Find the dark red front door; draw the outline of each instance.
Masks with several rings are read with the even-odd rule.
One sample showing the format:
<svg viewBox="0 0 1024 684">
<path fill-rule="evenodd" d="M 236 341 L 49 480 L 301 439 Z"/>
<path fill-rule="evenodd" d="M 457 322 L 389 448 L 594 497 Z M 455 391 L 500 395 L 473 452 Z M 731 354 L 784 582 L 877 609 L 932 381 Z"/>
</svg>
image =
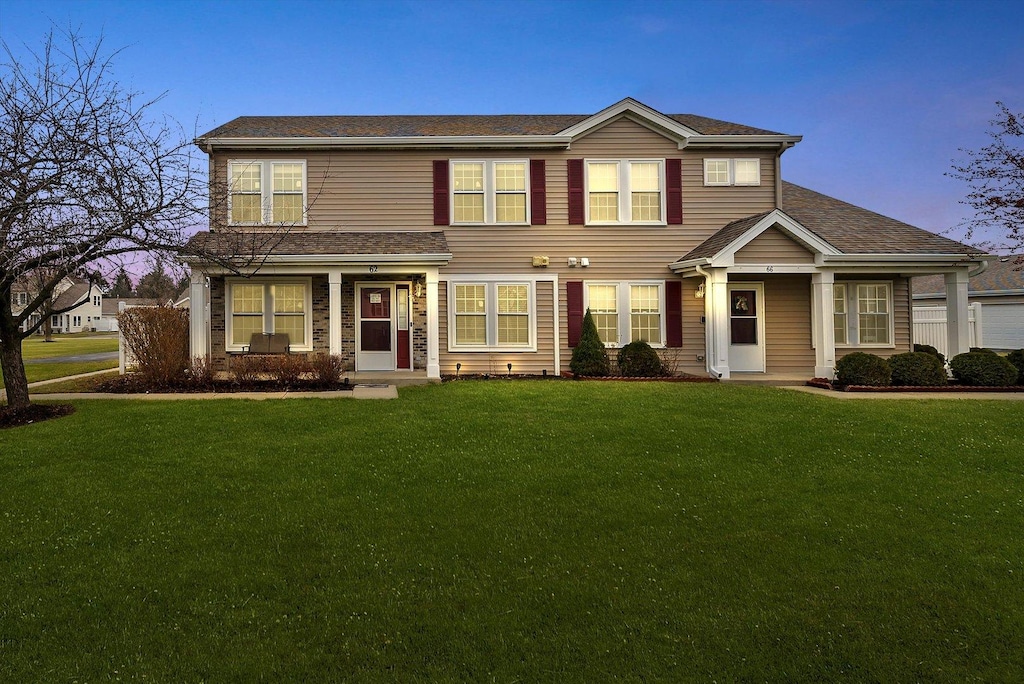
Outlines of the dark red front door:
<svg viewBox="0 0 1024 684">
<path fill-rule="evenodd" d="M 396 316 L 397 368 L 402 369 L 411 369 L 410 329 L 411 323 L 409 289 L 408 285 L 396 285 L 396 300 L 395 304 Z"/>
</svg>

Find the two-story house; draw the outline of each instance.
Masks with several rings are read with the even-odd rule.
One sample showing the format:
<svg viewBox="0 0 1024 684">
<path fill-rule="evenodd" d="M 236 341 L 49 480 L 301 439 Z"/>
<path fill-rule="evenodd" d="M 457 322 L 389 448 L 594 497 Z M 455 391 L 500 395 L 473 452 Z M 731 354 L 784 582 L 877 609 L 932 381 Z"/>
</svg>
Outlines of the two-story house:
<svg viewBox="0 0 1024 684">
<path fill-rule="evenodd" d="M 102 311 L 103 294 L 98 285 L 78 276 L 68 276 L 61 279 L 54 289 L 49 311 L 59 312 L 51 315 L 51 330 L 57 333 L 73 333 L 99 330 Z M 33 285 L 31 277 L 14 282 L 11 293 L 13 314 L 17 317 L 36 297 L 40 289 Z M 29 316 L 20 326 L 23 331 L 36 324 L 41 314 L 37 312 Z"/>
<path fill-rule="evenodd" d="M 678 371 L 728 378 L 741 374 L 832 375 L 837 357 L 859 349 L 890 356 L 911 349 L 911 275 L 942 273 L 954 320 L 950 327 L 951 349 L 967 350 L 966 279 L 986 265 L 981 251 L 781 180 L 781 157 L 800 137 L 692 115 L 667 115 L 629 98 L 593 115 L 353 116 L 240 117 L 200 137 L 195 143 L 210 155 L 212 230 L 195 235 L 193 249 L 226 256 L 252 249 L 258 260 L 240 275 L 194 256 L 191 302 L 210 301 L 209 307 L 192 306 L 192 347 L 194 355 L 210 354 L 216 368 L 227 369 L 233 356 L 245 352 L 254 334 L 287 333 L 291 351 L 341 354 L 354 370 L 384 373 L 408 369 L 430 378 L 461 372 L 557 373 L 566 369 L 587 308 L 593 314 L 603 341 L 612 349 L 638 339 L 648 341 Z"/>
</svg>

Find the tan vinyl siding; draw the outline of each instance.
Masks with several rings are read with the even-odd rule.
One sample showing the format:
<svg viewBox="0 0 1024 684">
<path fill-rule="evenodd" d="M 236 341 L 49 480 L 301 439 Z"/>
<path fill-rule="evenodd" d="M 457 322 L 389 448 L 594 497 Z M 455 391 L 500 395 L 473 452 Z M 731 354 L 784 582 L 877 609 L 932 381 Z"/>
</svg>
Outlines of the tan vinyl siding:
<svg viewBox="0 0 1024 684">
<path fill-rule="evenodd" d="M 512 374 L 541 374 L 545 369 L 550 375 L 555 373 L 554 346 L 554 333 L 553 282 L 536 282 L 536 298 L 537 352 L 449 351 L 448 326 L 448 282 L 440 281 L 438 288 L 439 312 L 439 354 L 440 370 L 442 374 L 456 374 L 456 363 L 461 363 L 460 374 L 508 374 L 507 363 L 513 363 Z"/>
<path fill-rule="evenodd" d="M 587 257 L 591 264 L 586 279 L 663 279 L 674 277 L 667 266 L 730 221 L 774 208 L 774 153 L 763 151 L 735 151 L 729 155 L 762 158 L 760 187 L 703 187 L 703 152 L 678 149 L 678 144 L 628 119 L 619 119 L 574 142 L 571 150 L 438 150 L 383 150 L 279 151 L 264 153 L 218 152 L 214 157 L 218 180 L 224 186 L 228 159 L 305 159 L 307 163 L 307 195 L 310 206 L 308 225 L 295 230 L 440 230 L 433 224 L 432 161 L 438 159 L 546 159 L 547 225 L 524 227 L 485 226 L 443 227 L 453 258 L 441 273 L 497 273 L 530 271 L 532 255 L 549 255 L 552 264 L 545 272 L 558 272 L 560 279 L 579 278 L 580 269 L 567 268 L 567 257 Z M 568 225 L 567 159 L 606 158 L 683 158 L 683 225 L 649 226 L 590 226 Z"/>
<path fill-rule="evenodd" d="M 764 283 L 765 347 L 765 373 L 805 373 L 813 374 L 815 358 L 811 337 L 810 276 L 796 275 L 781 275 L 757 280 Z M 743 282 L 743 278 L 731 277 L 729 282 Z"/>
<path fill-rule="evenodd" d="M 705 324 L 701 322 L 701 317 L 705 315 L 705 299 L 695 297 L 696 290 L 705 280 L 701 277 L 682 278 L 682 317 L 683 329 L 682 348 L 667 351 L 671 353 L 666 357 L 668 361 L 672 361 L 673 356 L 677 356 L 679 361 L 677 369 L 681 372 L 703 376 L 707 374 L 706 361 L 696 359 L 706 355 Z"/>
<path fill-rule="evenodd" d="M 735 262 L 749 264 L 808 264 L 814 262 L 814 255 L 809 251 L 778 229 L 773 227 L 766 230 L 747 244 L 735 254 Z"/>
</svg>

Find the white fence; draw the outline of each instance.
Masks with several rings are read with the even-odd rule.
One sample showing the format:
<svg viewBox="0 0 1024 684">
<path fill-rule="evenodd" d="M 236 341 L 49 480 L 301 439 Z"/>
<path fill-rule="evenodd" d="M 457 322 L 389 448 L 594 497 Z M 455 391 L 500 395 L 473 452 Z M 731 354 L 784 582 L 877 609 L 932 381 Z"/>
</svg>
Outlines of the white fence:
<svg viewBox="0 0 1024 684">
<path fill-rule="evenodd" d="M 918 344 L 926 344 L 934 347 L 943 355 L 948 356 L 947 341 L 947 310 L 945 306 L 931 307 L 913 306 L 913 343 Z M 968 306 L 969 347 L 983 347 L 981 320 L 982 316 L 980 303 L 974 303 Z"/>
</svg>

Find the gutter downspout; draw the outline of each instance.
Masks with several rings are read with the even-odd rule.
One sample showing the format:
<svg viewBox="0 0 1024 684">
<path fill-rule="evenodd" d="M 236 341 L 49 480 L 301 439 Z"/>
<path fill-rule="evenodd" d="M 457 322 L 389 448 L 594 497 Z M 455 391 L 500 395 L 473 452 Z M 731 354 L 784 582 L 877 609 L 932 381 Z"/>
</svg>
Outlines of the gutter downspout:
<svg viewBox="0 0 1024 684">
<path fill-rule="evenodd" d="M 713 324 L 709 321 L 707 300 L 711 295 L 711 275 L 699 265 L 695 265 L 695 269 L 697 273 L 704 277 L 705 295 L 705 357 L 706 369 L 715 379 L 720 379 L 722 375 L 713 364 L 713 358 L 714 342 L 712 338 L 714 329 Z"/>
<path fill-rule="evenodd" d="M 977 269 L 968 271 L 968 278 L 973 277 L 982 273 L 988 268 L 988 261 L 983 259 Z"/>
</svg>

